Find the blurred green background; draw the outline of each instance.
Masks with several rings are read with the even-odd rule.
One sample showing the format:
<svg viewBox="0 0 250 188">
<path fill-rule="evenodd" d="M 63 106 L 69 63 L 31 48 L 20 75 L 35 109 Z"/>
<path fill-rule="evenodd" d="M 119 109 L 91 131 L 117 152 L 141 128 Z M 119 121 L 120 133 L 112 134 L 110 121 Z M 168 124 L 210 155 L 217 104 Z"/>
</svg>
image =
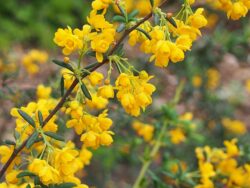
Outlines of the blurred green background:
<svg viewBox="0 0 250 188">
<path fill-rule="evenodd" d="M 0 50 L 7 49 L 16 44 L 21 44 L 25 47 L 36 47 L 49 48 L 53 47 L 52 41 L 54 33 L 58 27 L 66 27 L 68 24 L 72 27 L 80 27 L 86 18 L 89 12 L 90 7 L 89 5 L 91 1 L 85 0 L 70 0 L 66 1 L 58 0 L 49 0 L 45 1 L 37 0 L 8 0 L 1 3 L 0 10 Z"/>
</svg>

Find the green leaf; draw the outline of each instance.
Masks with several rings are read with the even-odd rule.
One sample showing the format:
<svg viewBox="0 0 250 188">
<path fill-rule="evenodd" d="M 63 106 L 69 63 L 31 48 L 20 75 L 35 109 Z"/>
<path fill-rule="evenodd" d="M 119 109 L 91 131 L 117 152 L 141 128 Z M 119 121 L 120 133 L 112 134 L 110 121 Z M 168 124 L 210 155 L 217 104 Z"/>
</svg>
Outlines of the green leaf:
<svg viewBox="0 0 250 188">
<path fill-rule="evenodd" d="M 139 11 L 135 9 L 135 10 L 132 11 L 128 16 L 129 21 L 134 18 L 139 14 Z"/>
<path fill-rule="evenodd" d="M 124 23 L 121 23 L 116 30 L 118 33 L 123 32 L 121 31 L 125 30 L 126 26 Z"/>
<path fill-rule="evenodd" d="M 86 57 L 87 56 L 95 57 L 96 56 L 96 52 L 94 51 L 89 51 L 86 53 Z"/>
<path fill-rule="evenodd" d="M 18 140 L 20 137 L 20 133 L 15 130 L 14 132 L 14 136 L 15 140 Z"/>
<path fill-rule="evenodd" d="M 65 95 L 64 94 L 64 77 L 62 75 L 60 82 L 60 86 L 61 96 Z"/>
<path fill-rule="evenodd" d="M 76 186 L 76 184 L 72 183 L 64 183 L 59 185 L 58 184 L 57 188 L 72 188 Z"/>
<path fill-rule="evenodd" d="M 20 172 L 16 177 L 18 178 L 22 178 L 27 176 L 32 177 L 37 176 L 35 174 L 29 171 L 22 171 L 24 172 Z"/>
<path fill-rule="evenodd" d="M 31 188 L 30 184 L 29 184 L 25 187 L 27 188 Z"/>
<path fill-rule="evenodd" d="M 16 143 L 14 141 L 10 140 L 5 140 L 4 143 L 8 145 L 16 145 Z"/>
<path fill-rule="evenodd" d="M 56 140 L 63 141 L 64 141 L 64 137 L 60 135 L 56 134 L 58 133 L 51 132 L 47 131 L 49 132 L 44 132 L 44 134 Z"/>
<path fill-rule="evenodd" d="M 114 52 L 116 54 L 120 56 L 123 56 L 124 52 L 123 51 L 124 44 L 120 44 Z"/>
<path fill-rule="evenodd" d="M 158 14 L 153 14 L 154 22 L 155 25 L 159 25 L 160 23 L 160 18 Z"/>
<path fill-rule="evenodd" d="M 39 134 L 36 130 L 31 136 L 27 142 L 26 147 L 29 149 L 36 141 L 39 135 Z"/>
<path fill-rule="evenodd" d="M 22 117 L 24 120 L 28 122 L 31 126 L 35 128 L 35 121 L 25 112 L 19 109 L 18 112 Z"/>
<path fill-rule="evenodd" d="M 176 29 L 177 27 L 177 25 L 175 21 L 172 17 L 168 18 L 170 17 L 166 17 L 167 21 L 171 23 Z"/>
<path fill-rule="evenodd" d="M 129 21 L 128 20 L 127 17 L 128 19 L 127 14 L 127 13 L 124 7 L 123 7 L 118 3 L 117 5 L 120 11 L 124 17 L 125 18 L 125 22 Z"/>
<path fill-rule="evenodd" d="M 96 62 L 94 63 L 93 63 L 85 67 L 86 68 L 83 68 L 88 70 L 98 65 L 100 63 Z"/>
<path fill-rule="evenodd" d="M 56 60 L 52 60 L 54 63 L 60 66 L 68 69 L 73 72 L 74 72 L 74 71 L 71 65 L 66 63 L 62 61 Z"/>
<path fill-rule="evenodd" d="M 152 39 L 150 35 L 144 30 L 141 28 L 136 28 L 136 30 L 140 31 L 142 33 L 150 40 Z"/>
<path fill-rule="evenodd" d="M 126 20 L 123 16 L 117 15 L 115 15 L 112 20 L 114 21 L 112 22 L 121 22 L 125 23 L 126 21 Z"/>
<path fill-rule="evenodd" d="M 42 128 L 43 125 L 43 116 L 41 112 L 42 111 L 38 111 L 38 115 L 39 123 Z"/>
<path fill-rule="evenodd" d="M 154 6 L 154 0 L 150 0 L 150 3 L 153 8 Z"/>
<path fill-rule="evenodd" d="M 92 100 L 91 94 L 89 92 L 86 86 L 82 81 L 81 84 L 81 89 L 85 96 L 90 100 Z"/>
</svg>

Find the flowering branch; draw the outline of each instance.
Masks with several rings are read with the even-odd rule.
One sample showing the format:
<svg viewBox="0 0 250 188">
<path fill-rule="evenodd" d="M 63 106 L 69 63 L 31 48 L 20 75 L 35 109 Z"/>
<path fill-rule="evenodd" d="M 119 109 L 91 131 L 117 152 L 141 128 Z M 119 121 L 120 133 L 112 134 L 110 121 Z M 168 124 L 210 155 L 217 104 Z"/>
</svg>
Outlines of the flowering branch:
<svg viewBox="0 0 250 188">
<path fill-rule="evenodd" d="M 72 92 L 78 83 L 79 82 L 78 79 L 75 79 L 67 91 L 64 95 L 60 100 L 56 106 L 47 117 L 43 122 L 41 126 L 44 127 L 50 120 L 61 108 L 65 102 L 68 97 Z M 108 54 L 108 56 L 113 55 L 119 46 L 128 35 L 134 30 L 146 21 L 152 17 L 153 13 L 151 12 L 141 20 L 135 24 L 135 25 L 128 29 L 124 31 L 124 33 L 120 39 L 119 39 L 115 45 L 110 51 Z M 19 147 L 15 148 L 13 152 L 7 162 L 5 163 L 0 172 L 0 178 L 2 178 L 8 168 L 17 156 L 25 147 L 27 143 L 34 133 L 31 136 L 24 141 L 23 142 Z M 108 62 L 109 62 L 108 58 L 106 58 L 100 63 L 99 63 L 89 70 L 91 72 L 95 71 L 97 69 Z M 167 2 L 167 0 L 166 0 L 158 7 L 163 7 Z M 88 75 L 84 75 L 83 78 L 87 76 Z"/>
</svg>

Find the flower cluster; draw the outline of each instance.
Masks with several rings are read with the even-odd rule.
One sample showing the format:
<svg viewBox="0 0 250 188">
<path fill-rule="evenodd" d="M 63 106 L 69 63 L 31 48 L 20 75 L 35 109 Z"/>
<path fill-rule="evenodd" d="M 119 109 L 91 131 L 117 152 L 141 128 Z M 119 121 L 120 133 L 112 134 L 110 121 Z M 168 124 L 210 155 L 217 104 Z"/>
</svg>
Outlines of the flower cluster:
<svg viewBox="0 0 250 188">
<path fill-rule="evenodd" d="M 26 113 L 35 120 L 35 127 L 38 128 L 40 127 L 38 113 L 40 111 L 43 117 L 47 117 L 52 109 L 55 107 L 56 103 L 57 102 L 53 99 L 40 99 L 36 102 L 31 102 L 25 107 L 21 107 L 20 110 L 24 111 Z M 23 141 L 29 137 L 33 132 L 35 128 L 29 125 L 19 113 L 18 111 L 19 109 L 14 107 L 11 111 L 11 115 L 16 118 L 16 126 L 15 131 L 19 133 L 20 135 L 20 142 Z M 58 126 L 55 122 L 57 118 L 57 116 L 53 116 L 53 117 L 43 128 L 44 131 L 57 132 Z"/>
<path fill-rule="evenodd" d="M 153 126 L 149 124 L 145 124 L 141 122 L 137 121 L 135 121 L 134 123 L 133 121 L 133 125 L 132 123 L 133 128 L 139 136 L 143 137 L 143 139 L 147 142 L 151 141 L 153 139 L 154 131 L 155 130 L 154 126 Z"/>
<path fill-rule="evenodd" d="M 37 175 L 44 185 L 57 184 L 64 182 L 71 182 L 81 186 L 81 182 L 79 178 L 75 177 L 75 173 L 78 171 L 83 169 L 84 165 L 85 165 L 89 164 L 92 154 L 91 152 L 84 148 L 83 147 L 80 151 L 76 150 L 74 144 L 70 142 L 68 142 L 62 149 L 58 148 L 54 148 L 50 151 L 48 151 L 47 156 L 43 157 L 48 159 L 47 160 L 43 159 L 37 159 L 39 158 L 32 159 L 28 167 L 29 171 Z M 89 186 L 83 185 L 87 188 Z"/>
<path fill-rule="evenodd" d="M 229 133 L 239 135 L 245 134 L 247 131 L 245 123 L 239 120 L 232 120 L 228 118 L 223 118 L 222 120 L 222 124 L 223 126 Z"/>
<path fill-rule="evenodd" d="M 107 110 L 104 111 L 96 117 L 96 116 L 91 115 L 84 112 L 81 106 L 76 101 L 72 101 L 74 102 L 71 102 L 70 106 L 66 111 L 66 113 L 70 113 L 71 114 L 71 118 L 66 124 L 68 128 L 72 128 L 73 127 L 78 135 L 81 135 L 81 142 L 82 140 L 84 146 L 87 147 L 97 148 L 101 145 L 105 146 L 109 146 L 113 141 L 112 137 L 113 133 L 113 132 L 109 130 L 112 124 L 112 120 L 107 117 Z"/>
<path fill-rule="evenodd" d="M 196 186 L 195 188 L 204 188 L 208 187 L 211 188 L 215 187 L 216 183 L 219 183 L 229 188 L 238 187 L 250 187 L 249 181 L 250 175 L 250 168 L 249 164 L 240 164 L 238 160 L 237 160 L 240 156 L 240 150 L 237 144 L 237 139 L 233 139 L 230 141 L 225 141 L 224 144 L 226 148 L 211 148 L 207 146 L 203 148 L 196 148 L 196 155 L 198 159 L 199 164 L 199 168 L 201 176 L 201 184 Z M 222 176 L 225 178 L 220 179 L 215 177 L 220 177 L 218 176 Z"/>
<path fill-rule="evenodd" d="M 241 17 L 245 17 L 247 15 L 248 11 L 250 8 L 250 4 L 249 0 L 239 0 L 235 1 L 229 0 L 220 0 L 216 1 L 210 0 L 206 0 L 211 3 L 212 3 L 213 6 L 218 9 L 225 11 L 227 13 L 227 17 L 233 20 L 237 20 L 241 18 Z"/>
<path fill-rule="evenodd" d="M 63 48 L 63 54 L 67 56 L 75 52 L 79 52 L 80 54 L 84 54 L 88 51 L 93 50 L 96 54 L 96 58 L 99 62 L 103 62 L 103 54 L 106 53 L 111 45 L 115 40 L 114 35 L 115 37 L 115 30 L 114 25 L 105 20 L 105 10 L 112 1 L 95 0 L 92 4 L 93 9 L 90 13 L 89 17 L 87 18 L 88 24 L 83 25 L 82 29 L 77 29 L 79 28 L 73 30 L 69 27 L 65 28 L 66 29 L 59 28 L 55 34 L 54 41 L 57 45 Z M 104 9 L 102 13 L 98 15 L 97 11 L 101 10 Z"/>
<path fill-rule="evenodd" d="M 38 67 L 37 63 L 42 64 L 46 63 L 48 59 L 48 54 L 46 52 L 37 50 L 31 50 L 26 54 L 25 54 L 21 61 L 24 66 L 26 70 L 29 74 L 34 74 L 38 73 L 39 69 L 39 65 Z"/>
<path fill-rule="evenodd" d="M 192 122 L 193 116 L 194 115 L 190 112 L 187 112 L 179 116 L 179 120 L 176 126 L 175 127 L 168 131 L 168 135 L 169 133 L 171 143 L 175 144 L 179 144 L 185 142 L 187 134 L 187 130 L 190 129 L 190 130 L 195 128 L 195 124 Z"/>
<path fill-rule="evenodd" d="M 201 8 L 197 9 L 195 13 L 192 12 L 190 5 L 186 1 L 184 8 L 174 17 L 168 19 L 172 19 L 172 23 L 168 23 L 166 20 L 167 15 L 156 9 L 156 13 L 160 18 L 160 25 L 152 26 L 149 22 L 145 22 L 140 28 L 140 30 L 136 30 L 130 33 L 129 44 L 133 46 L 137 43 L 140 43 L 141 45 L 140 49 L 147 54 L 151 54 L 150 61 L 155 60 L 155 65 L 161 67 L 166 67 L 171 60 L 174 63 L 179 62 L 184 60 L 184 52 L 191 49 L 192 43 L 201 33 L 199 29 L 207 25 L 207 20 L 202 14 L 204 10 Z M 147 37 L 144 32 L 148 33 Z"/>
<path fill-rule="evenodd" d="M 138 76 L 134 76 L 133 74 L 128 74 L 124 73 L 120 74 L 116 81 L 116 89 L 118 90 L 117 94 L 117 98 L 121 103 L 126 112 L 134 116 L 136 116 L 140 115 L 141 109 L 145 109 L 148 105 L 152 103 L 152 99 L 151 96 L 152 94 L 155 90 L 155 86 L 147 82 L 153 77 L 148 75 L 145 71 L 141 71 Z"/>
</svg>

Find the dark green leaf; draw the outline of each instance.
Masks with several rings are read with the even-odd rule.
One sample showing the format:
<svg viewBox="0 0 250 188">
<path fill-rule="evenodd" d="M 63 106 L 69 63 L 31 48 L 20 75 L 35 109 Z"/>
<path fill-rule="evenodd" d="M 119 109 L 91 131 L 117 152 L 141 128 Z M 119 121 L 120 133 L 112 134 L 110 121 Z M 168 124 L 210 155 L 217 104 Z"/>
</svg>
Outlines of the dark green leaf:
<svg viewBox="0 0 250 188">
<path fill-rule="evenodd" d="M 40 185 L 41 184 L 40 180 L 38 176 L 37 175 L 34 179 L 34 184 L 36 185 Z"/>
<path fill-rule="evenodd" d="M 25 112 L 19 109 L 18 112 L 22 117 L 24 120 L 28 122 L 31 126 L 35 128 L 35 121 Z"/>
<path fill-rule="evenodd" d="M 94 67 L 100 63 L 96 62 L 94 63 L 93 63 L 85 67 L 86 68 L 83 68 L 88 70 Z"/>
<path fill-rule="evenodd" d="M 30 184 L 29 184 L 25 187 L 27 188 L 31 188 Z"/>
<path fill-rule="evenodd" d="M 20 133 L 15 130 L 14 132 L 14 136 L 15 140 L 18 140 L 20 137 Z"/>
<path fill-rule="evenodd" d="M 89 92 L 87 88 L 84 83 L 81 82 L 81 89 L 84 94 L 88 99 L 92 100 L 91 94 Z"/>
<path fill-rule="evenodd" d="M 42 137 L 38 137 L 35 142 L 35 143 L 43 141 L 43 138 Z"/>
<path fill-rule="evenodd" d="M 123 32 L 121 31 L 125 30 L 126 26 L 124 23 L 121 23 L 116 30 L 118 33 Z"/>
<path fill-rule="evenodd" d="M 29 171 L 22 171 L 24 172 L 20 172 L 17 176 L 17 178 L 22 178 L 27 176 L 31 177 L 32 176 L 37 176 L 35 174 Z"/>
<path fill-rule="evenodd" d="M 112 20 L 114 21 L 112 22 L 126 22 L 126 20 L 123 16 L 117 15 L 115 15 Z"/>
<path fill-rule="evenodd" d="M 125 18 L 125 22 L 129 21 L 127 19 L 127 13 L 124 7 L 120 6 L 119 2 L 117 5 L 120 11 L 124 17 Z"/>
<path fill-rule="evenodd" d="M 43 116 L 41 112 L 42 111 L 38 111 L 38 115 L 39 123 L 42 128 L 43 125 Z"/>
<path fill-rule="evenodd" d="M 60 82 L 60 86 L 61 96 L 65 95 L 64 94 L 64 77 L 62 75 Z"/>
<path fill-rule="evenodd" d="M 136 10 L 133 10 L 128 16 L 129 21 L 130 20 L 136 16 L 138 15 L 139 11 L 135 9 Z"/>
<path fill-rule="evenodd" d="M 71 65 L 66 63 L 62 61 L 56 60 L 52 60 L 54 63 L 60 66 L 68 69 L 73 72 L 74 72 L 74 71 Z"/>
<path fill-rule="evenodd" d="M 120 56 L 124 55 L 123 54 L 123 50 L 124 44 L 120 44 L 114 52 L 116 54 Z"/>
<path fill-rule="evenodd" d="M 39 135 L 39 134 L 36 130 L 31 136 L 27 142 L 26 147 L 29 149 L 36 141 Z"/>
<path fill-rule="evenodd" d="M 177 25 L 175 21 L 172 17 L 168 18 L 170 17 L 166 17 L 167 20 L 176 28 L 177 28 Z"/>
<path fill-rule="evenodd" d="M 89 51 L 86 53 L 86 57 L 87 56 L 95 57 L 96 56 L 96 52 L 94 51 Z"/>
<path fill-rule="evenodd" d="M 60 135 L 56 134 L 58 133 L 50 132 L 44 132 L 44 134 L 56 140 L 63 141 L 64 141 L 64 137 Z"/>
<path fill-rule="evenodd" d="M 140 28 L 135 29 L 139 31 L 142 33 L 150 40 L 152 39 L 150 35 L 144 30 Z"/>
<path fill-rule="evenodd" d="M 154 6 L 154 0 L 150 0 L 150 3 L 153 8 Z"/>
<path fill-rule="evenodd" d="M 5 140 L 4 143 L 8 145 L 15 145 L 17 144 L 13 141 L 9 140 Z"/>
</svg>

